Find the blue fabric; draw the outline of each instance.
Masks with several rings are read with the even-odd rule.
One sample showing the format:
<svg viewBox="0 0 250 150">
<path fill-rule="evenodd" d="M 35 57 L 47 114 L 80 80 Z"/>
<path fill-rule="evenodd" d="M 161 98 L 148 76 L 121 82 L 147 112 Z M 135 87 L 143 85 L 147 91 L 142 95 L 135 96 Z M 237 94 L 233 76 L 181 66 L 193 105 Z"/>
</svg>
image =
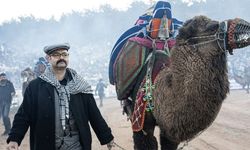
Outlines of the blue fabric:
<svg viewBox="0 0 250 150">
<path fill-rule="evenodd" d="M 161 18 L 165 15 L 166 15 L 168 19 L 172 19 L 172 14 L 171 9 L 167 8 L 160 8 L 156 9 L 153 15 L 153 18 Z"/>
<path fill-rule="evenodd" d="M 175 18 L 172 18 L 173 26 L 174 26 L 174 30 L 178 30 L 183 24 L 183 22 Z"/>
<path fill-rule="evenodd" d="M 179 28 L 182 27 L 183 23 L 184 22 L 177 20 L 179 19 L 173 18 L 172 19 L 172 25 L 174 29 L 173 31 L 173 35 L 174 39 L 178 34 L 179 32 Z"/>
<path fill-rule="evenodd" d="M 113 68 L 114 63 L 121 49 L 126 42 L 129 38 L 137 36 L 139 37 L 143 37 L 144 35 L 142 31 L 142 29 L 145 27 L 141 26 L 135 26 L 129 29 L 120 36 L 112 50 L 110 58 L 109 67 L 109 78 L 110 84 L 114 85 L 114 81 Z"/>
<path fill-rule="evenodd" d="M 158 1 L 155 5 L 153 12 L 155 12 L 157 9 L 162 8 L 169 8 L 171 11 L 171 4 L 169 2 L 163 1 Z"/>
</svg>

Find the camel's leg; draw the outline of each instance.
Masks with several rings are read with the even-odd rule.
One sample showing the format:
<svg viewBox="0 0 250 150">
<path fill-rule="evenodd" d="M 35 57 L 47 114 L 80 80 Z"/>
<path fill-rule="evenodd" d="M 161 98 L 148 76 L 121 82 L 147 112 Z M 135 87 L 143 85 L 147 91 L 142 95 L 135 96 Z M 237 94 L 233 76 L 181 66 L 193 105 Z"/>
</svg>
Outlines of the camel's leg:
<svg viewBox="0 0 250 150">
<path fill-rule="evenodd" d="M 145 114 L 145 118 L 143 131 L 135 132 L 133 133 L 134 145 L 134 149 L 137 150 L 157 150 L 158 148 L 156 137 L 154 135 L 155 124 L 155 120 L 152 114 L 152 113 L 148 112 Z"/>
<path fill-rule="evenodd" d="M 247 85 L 247 94 L 249 94 L 249 82 Z"/>
<path fill-rule="evenodd" d="M 161 150 L 176 150 L 179 144 L 180 143 L 173 142 L 171 141 L 167 138 L 165 133 L 161 130 L 160 131 L 160 138 Z"/>
</svg>

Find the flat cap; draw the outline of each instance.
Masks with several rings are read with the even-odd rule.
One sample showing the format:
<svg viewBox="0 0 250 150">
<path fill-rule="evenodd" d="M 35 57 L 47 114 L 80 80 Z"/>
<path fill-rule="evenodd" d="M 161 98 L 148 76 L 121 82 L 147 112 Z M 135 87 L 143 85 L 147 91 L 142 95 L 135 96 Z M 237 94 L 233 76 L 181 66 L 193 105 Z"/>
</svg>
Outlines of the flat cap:
<svg viewBox="0 0 250 150">
<path fill-rule="evenodd" d="M 1 73 L 0 76 L 1 77 L 2 76 L 6 76 L 6 74 L 5 73 Z"/>
<path fill-rule="evenodd" d="M 59 44 L 49 45 L 44 47 L 44 51 L 46 54 L 50 54 L 54 52 L 56 50 L 60 49 L 64 49 L 68 51 L 70 49 L 70 45 L 67 43 L 61 43 L 63 44 Z"/>
</svg>

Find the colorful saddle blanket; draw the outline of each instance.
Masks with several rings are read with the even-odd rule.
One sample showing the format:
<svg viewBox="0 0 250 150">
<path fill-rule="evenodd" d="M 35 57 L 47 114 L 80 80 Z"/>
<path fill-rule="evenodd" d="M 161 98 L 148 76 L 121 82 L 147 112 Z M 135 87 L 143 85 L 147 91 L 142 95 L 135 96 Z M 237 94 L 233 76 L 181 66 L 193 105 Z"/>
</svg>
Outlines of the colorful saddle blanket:
<svg viewBox="0 0 250 150">
<path fill-rule="evenodd" d="M 141 43 L 133 38 L 132 38 L 127 41 L 127 42 L 123 47 L 116 60 L 114 64 L 114 76 L 116 88 L 117 96 L 119 100 L 126 99 L 131 90 L 132 85 L 133 86 L 135 79 L 139 73 L 143 66 L 147 56 L 150 52 L 148 47 L 145 46 Z M 141 42 L 144 39 L 142 38 Z"/>
<path fill-rule="evenodd" d="M 134 37 L 129 39 L 120 52 L 114 64 L 114 76 L 116 88 L 116 91 L 118 99 L 121 100 L 128 98 L 134 85 L 137 80 L 138 75 L 142 69 L 146 62 L 146 59 L 149 54 L 152 50 L 152 41 L 148 39 L 144 38 Z M 156 41 L 156 49 L 163 49 L 166 44 L 162 41 Z M 170 40 L 167 42 L 168 46 L 168 47 L 172 47 L 175 43 L 175 40 Z"/>
<path fill-rule="evenodd" d="M 114 69 L 113 71 L 114 64 L 118 56 L 124 45 L 127 41 L 129 38 L 137 36 L 140 37 L 144 37 L 143 32 L 141 30 L 145 27 L 141 26 L 135 26 L 131 28 L 121 35 L 122 36 L 118 39 L 113 48 L 110 56 L 109 69 L 109 80 L 112 85 L 115 85 L 114 74 L 113 75 Z"/>
</svg>

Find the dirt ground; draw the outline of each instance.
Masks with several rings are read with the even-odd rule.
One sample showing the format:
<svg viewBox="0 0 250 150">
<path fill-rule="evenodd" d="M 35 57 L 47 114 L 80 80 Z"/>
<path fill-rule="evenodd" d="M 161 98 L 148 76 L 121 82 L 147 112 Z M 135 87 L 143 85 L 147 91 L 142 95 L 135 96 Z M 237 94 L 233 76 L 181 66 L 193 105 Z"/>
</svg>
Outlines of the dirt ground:
<svg viewBox="0 0 250 150">
<path fill-rule="evenodd" d="M 214 123 L 205 131 L 193 140 L 188 143 L 189 144 L 182 149 L 186 150 L 250 150 L 250 94 L 246 94 L 246 92 L 241 90 L 235 90 L 231 91 L 224 103 L 221 110 Z M 112 149 L 119 150 L 123 149 L 128 150 L 133 150 L 132 132 L 130 122 L 127 121 L 125 116 L 122 115 L 122 110 L 119 101 L 114 98 L 110 98 L 105 100 L 104 107 L 100 108 L 101 112 L 112 129 L 113 134 L 115 137 L 115 141 L 120 147 L 117 146 Z M 94 133 L 92 135 L 93 139 L 92 148 L 94 150 L 107 150 L 106 146 L 101 146 L 98 141 Z M 28 134 L 27 134 L 20 148 L 22 150 L 29 150 L 28 138 Z M 6 147 L 5 141 L 7 137 L 0 136 L 0 150 L 4 150 Z M 0 123 L 0 133 L 4 132 L 3 131 L 2 120 Z M 12 119 L 15 112 L 14 109 L 11 114 Z M 158 138 L 158 128 L 155 134 Z M 99 103 L 98 99 L 96 103 Z M 180 147 L 184 144 L 182 143 Z"/>
</svg>

